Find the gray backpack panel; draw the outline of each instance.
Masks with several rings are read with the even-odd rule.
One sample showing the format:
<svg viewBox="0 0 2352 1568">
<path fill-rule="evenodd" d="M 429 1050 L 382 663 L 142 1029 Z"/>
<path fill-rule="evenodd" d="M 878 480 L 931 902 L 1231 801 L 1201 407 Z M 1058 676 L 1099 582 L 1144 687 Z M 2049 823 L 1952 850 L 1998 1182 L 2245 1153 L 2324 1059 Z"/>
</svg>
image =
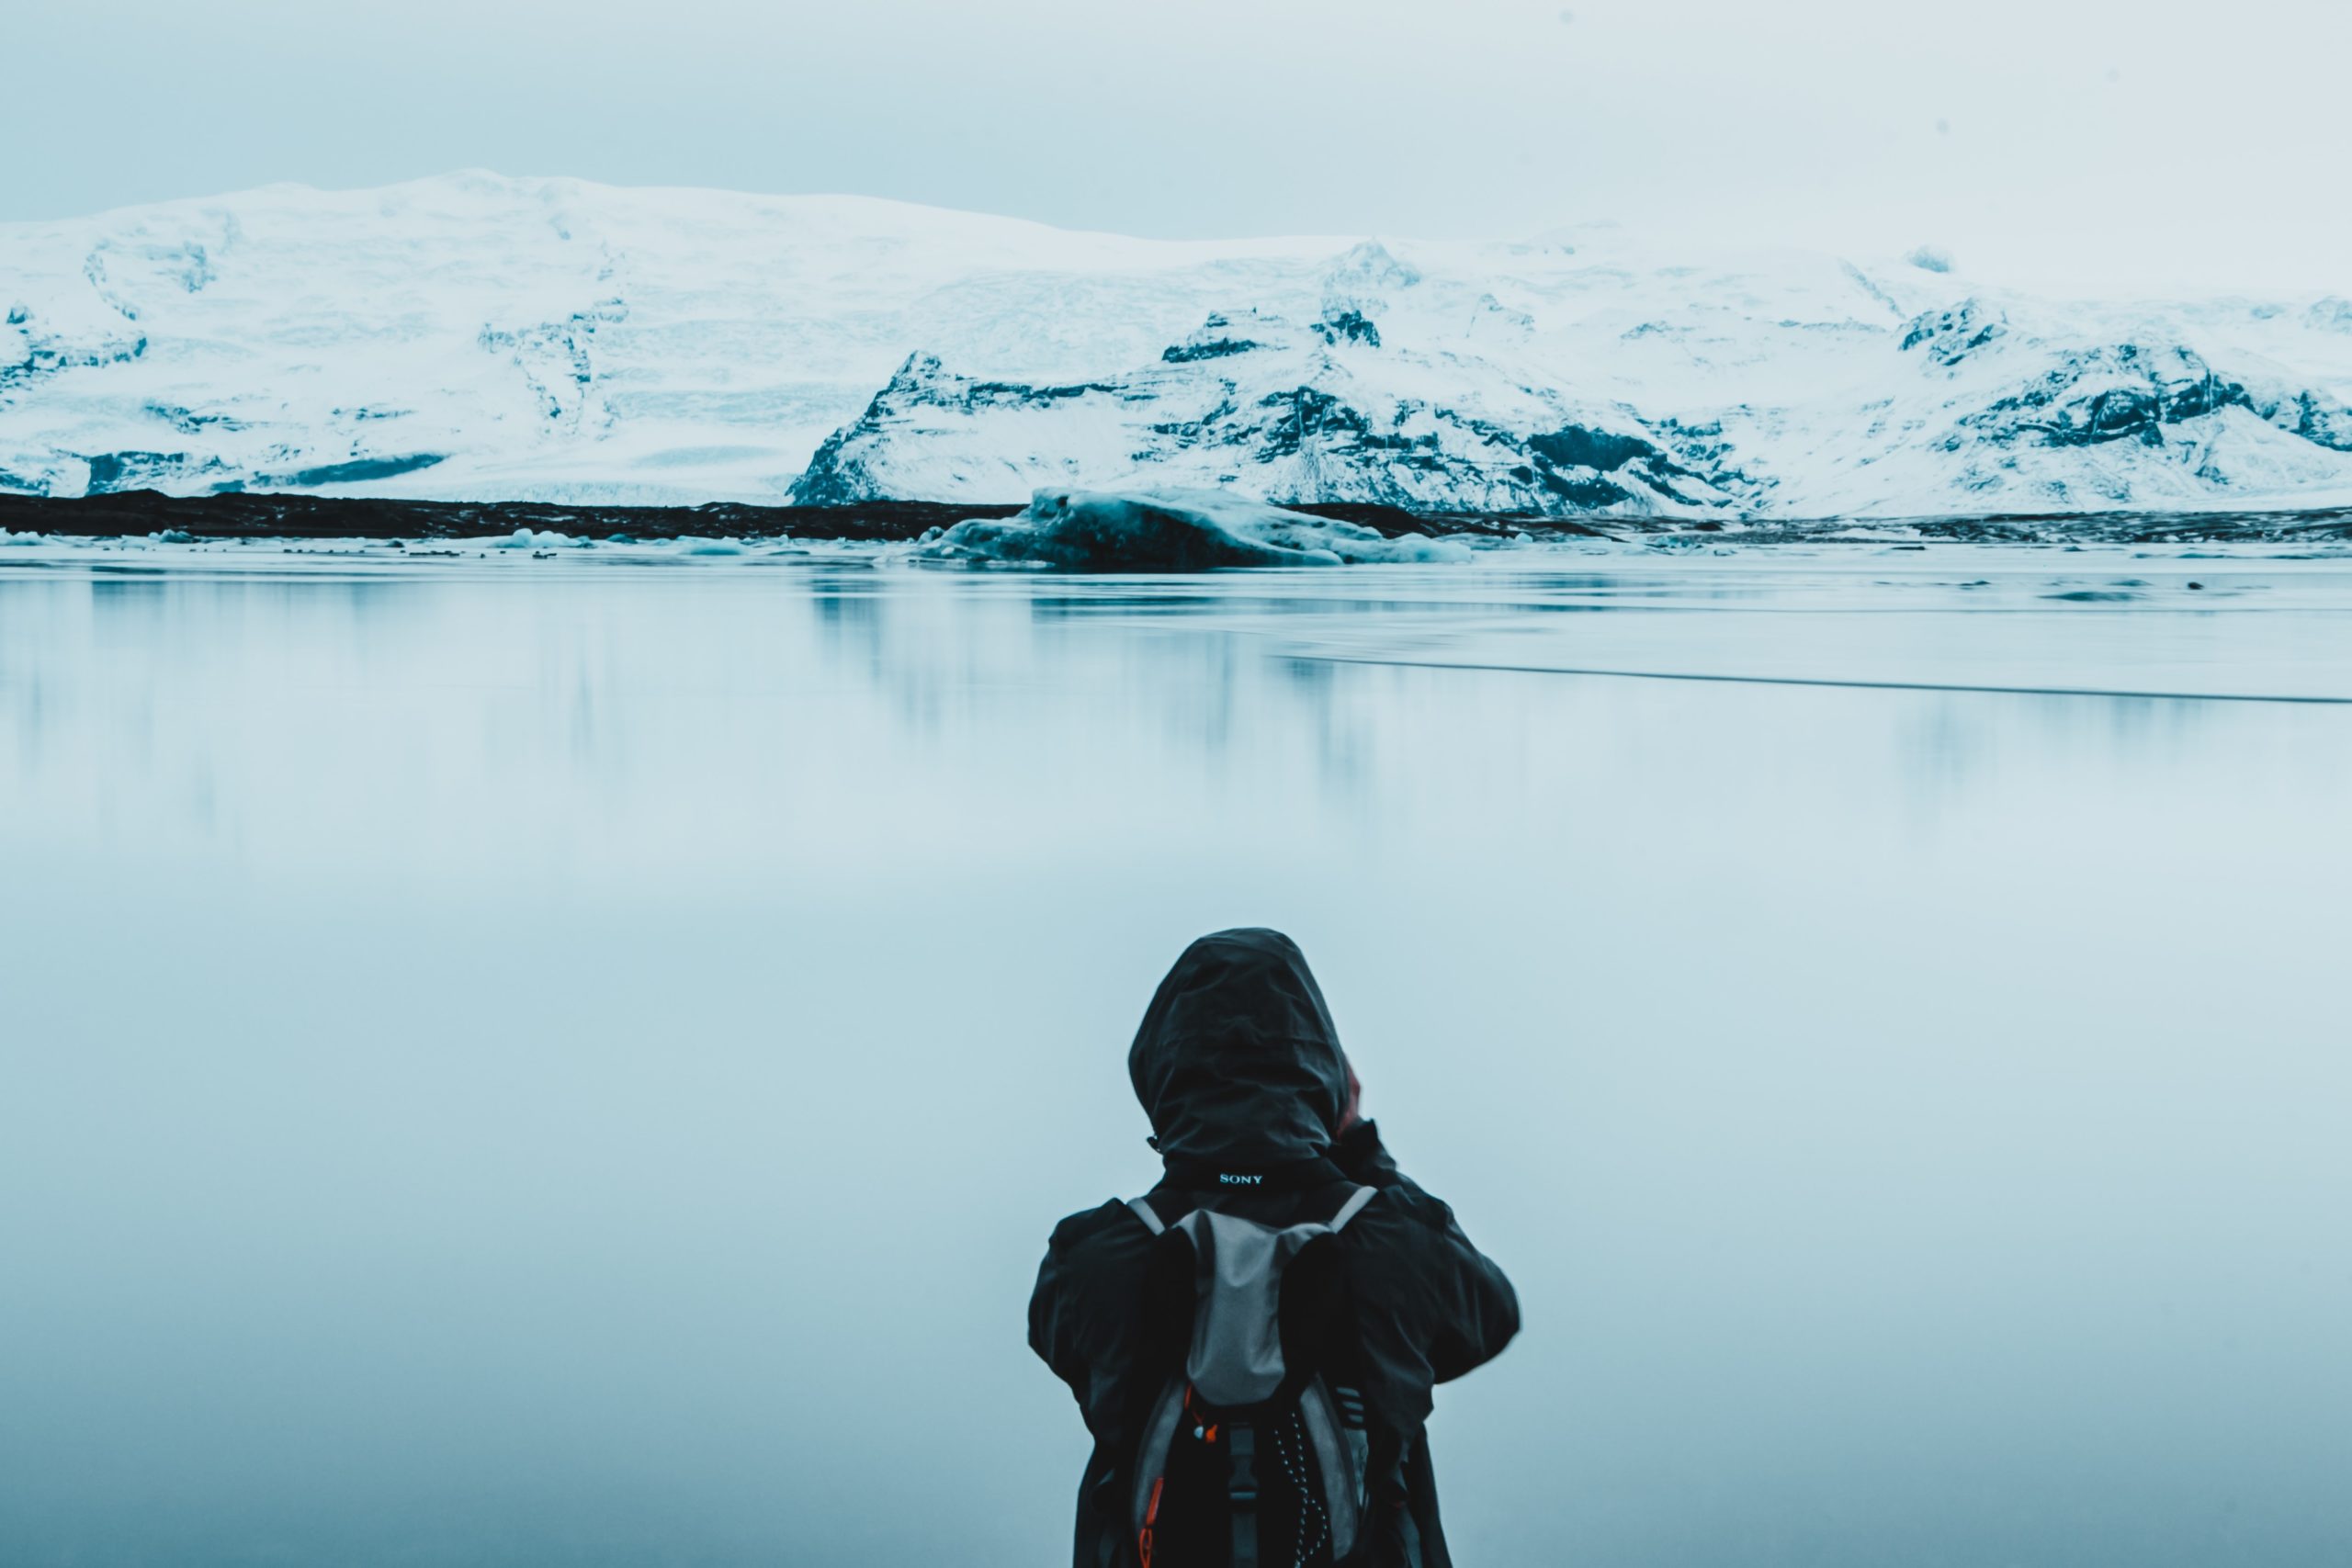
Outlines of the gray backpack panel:
<svg viewBox="0 0 2352 1568">
<path fill-rule="evenodd" d="M 1195 1208 L 1172 1227 L 1187 1235 L 1196 1258 L 1193 1330 L 1183 1382 L 1171 1380 L 1159 1394 L 1143 1428 L 1140 1455 L 1165 1456 L 1182 1415 L 1186 1382 L 1209 1404 L 1228 1409 L 1248 1407 L 1272 1397 L 1286 1374 L 1278 1331 L 1280 1291 L 1283 1269 L 1309 1242 L 1341 1230 L 1376 1194 L 1369 1187 L 1355 1190 L 1329 1221 L 1273 1227 L 1215 1210 Z M 1329 1390 L 1318 1376 L 1303 1392 L 1298 1410 L 1322 1496 L 1327 1499 L 1335 1560 L 1343 1560 L 1352 1548 L 1361 1522 L 1366 1479 L 1361 1433 L 1351 1433 Z M 1133 1505 L 1137 1529 L 1148 1525 L 1156 1477 L 1149 1462 L 1138 1464 Z M 1155 1235 L 1168 1229 L 1148 1201 L 1137 1198 L 1129 1206 Z"/>
</svg>

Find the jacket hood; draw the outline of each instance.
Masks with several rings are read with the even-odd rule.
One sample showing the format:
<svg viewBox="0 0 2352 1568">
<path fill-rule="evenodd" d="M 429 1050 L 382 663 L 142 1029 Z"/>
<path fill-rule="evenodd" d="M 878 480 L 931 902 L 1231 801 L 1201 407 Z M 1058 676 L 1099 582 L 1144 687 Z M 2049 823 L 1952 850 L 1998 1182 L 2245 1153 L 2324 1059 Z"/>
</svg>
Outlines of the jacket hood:
<svg viewBox="0 0 2352 1568">
<path fill-rule="evenodd" d="M 1215 932 L 1190 944 L 1158 987 L 1128 1055 L 1131 1081 L 1154 1129 L 1156 1145 L 1164 1157 L 1269 1165 L 1316 1156 L 1331 1146 L 1347 1101 L 1347 1066 L 1325 1001 L 1301 951 L 1286 935 L 1267 929 L 1245 928 Z"/>
</svg>

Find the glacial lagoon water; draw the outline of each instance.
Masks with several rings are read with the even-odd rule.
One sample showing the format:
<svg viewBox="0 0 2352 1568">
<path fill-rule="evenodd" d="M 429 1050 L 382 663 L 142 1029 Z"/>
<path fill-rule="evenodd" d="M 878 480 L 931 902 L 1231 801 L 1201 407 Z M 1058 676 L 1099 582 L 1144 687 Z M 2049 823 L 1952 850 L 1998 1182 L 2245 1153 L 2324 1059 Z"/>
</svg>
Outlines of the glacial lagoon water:
<svg viewBox="0 0 2352 1568">
<path fill-rule="evenodd" d="M 1123 1052 L 1156 977 L 1189 937 L 1233 922 L 1283 926 L 1314 960 L 1392 1146 L 1518 1281 L 1527 1328 L 1499 1363 L 1442 1392 L 1432 1437 L 1457 1556 L 1467 1564 L 2315 1564 L 2352 1554 L 2352 1034 L 2345 1010 L 2352 839 L 2352 561 L 1984 548 L 1531 552 L 1471 564 L 1141 580 L 881 569 L 857 554 L 468 553 L 57 545 L 0 552 L 0 1549 L 9 1564 L 1045 1564 L 1062 1560 L 1083 1441 L 1074 1405 L 1022 1344 L 1025 1292 L 1052 1221 L 1152 1179 Z"/>
</svg>

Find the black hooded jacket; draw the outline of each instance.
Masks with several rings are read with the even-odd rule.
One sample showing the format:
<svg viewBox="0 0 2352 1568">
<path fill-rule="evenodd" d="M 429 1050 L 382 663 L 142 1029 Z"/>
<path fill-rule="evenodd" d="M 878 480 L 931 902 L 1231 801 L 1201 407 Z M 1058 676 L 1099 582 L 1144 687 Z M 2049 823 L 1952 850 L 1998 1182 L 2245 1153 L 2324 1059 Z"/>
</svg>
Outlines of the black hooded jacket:
<svg viewBox="0 0 2352 1568">
<path fill-rule="evenodd" d="M 1425 1431 L 1433 1387 L 1497 1356 L 1518 1329 L 1517 1300 L 1502 1271 L 1473 1247 L 1447 1207 L 1401 1175 L 1369 1122 L 1339 1131 L 1349 1099 L 1348 1066 L 1320 991 L 1296 945 L 1276 931 L 1245 928 L 1205 936 L 1184 951 L 1152 998 L 1129 1055 L 1129 1072 L 1167 1170 L 1148 1199 L 1165 1223 L 1206 1205 L 1276 1226 L 1330 1217 L 1356 1185 L 1379 1191 L 1338 1237 L 1347 1355 L 1363 1387 L 1374 1440 L 1371 1529 L 1349 1568 L 1449 1568 Z M 1078 1501 L 1075 1568 L 1126 1568 L 1136 1556 L 1119 1499 L 1153 1372 L 1139 1369 L 1153 1236 L 1127 1206 L 1116 1200 L 1064 1220 L 1054 1231 L 1029 1308 L 1030 1345 L 1072 1389 L 1095 1442 Z M 1218 1180 L 1236 1173 L 1258 1179 L 1239 1187 Z"/>
</svg>

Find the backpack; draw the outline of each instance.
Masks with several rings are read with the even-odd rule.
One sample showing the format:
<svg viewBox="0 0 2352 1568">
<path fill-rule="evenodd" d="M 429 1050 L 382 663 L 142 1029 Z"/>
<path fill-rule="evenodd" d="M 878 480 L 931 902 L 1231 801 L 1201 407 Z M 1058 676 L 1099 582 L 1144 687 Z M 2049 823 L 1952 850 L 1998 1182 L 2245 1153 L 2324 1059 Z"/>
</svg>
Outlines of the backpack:
<svg viewBox="0 0 2352 1568">
<path fill-rule="evenodd" d="M 1272 1227 L 1214 1209 L 1195 1208 L 1170 1227 L 1140 1198 L 1128 1205 L 1156 1236 L 1177 1232 L 1191 1247 L 1190 1348 L 1158 1392 L 1140 1431 L 1132 1474 L 1130 1529 L 1139 1567 L 1189 1568 L 1286 1568 L 1347 1563 L 1363 1532 L 1369 1447 L 1361 1394 L 1327 1382 L 1319 1366 L 1287 1367 L 1283 1341 L 1284 1270 L 1312 1244 L 1335 1235 L 1375 1194 L 1357 1187 L 1329 1221 Z"/>
</svg>

